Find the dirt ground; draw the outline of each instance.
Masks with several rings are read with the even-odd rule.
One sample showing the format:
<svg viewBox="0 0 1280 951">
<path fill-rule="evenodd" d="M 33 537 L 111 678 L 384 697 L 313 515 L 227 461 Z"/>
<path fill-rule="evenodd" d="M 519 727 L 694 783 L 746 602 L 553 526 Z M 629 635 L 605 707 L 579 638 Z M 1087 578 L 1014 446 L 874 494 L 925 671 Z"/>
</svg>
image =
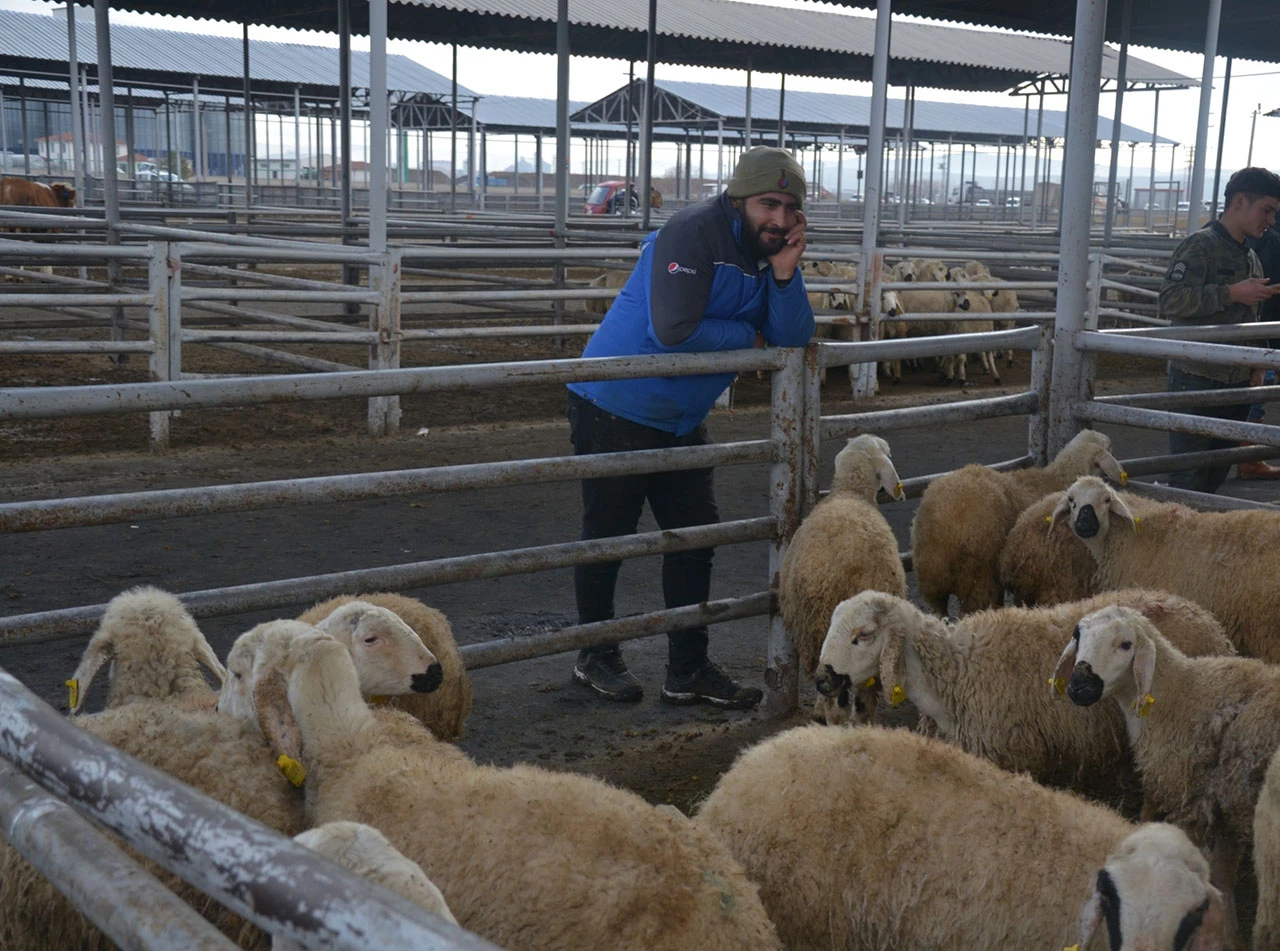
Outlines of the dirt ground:
<svg viewBox="0 0 1280 951">
<path fill-rule="evenodd" d="M 579 502 L 576 482 L 380 499 L 0 536 L 0 592 L 7 615 L 102 603 L 132 584 L 150 583 L 181 592 L 573 540 L 578 536 Z M 364 436 L 365 403 L 349 400 L 185 412 L 173 424 L 173 449 L 158 455 L 147 451 L 147 418 L 137 415 L 0 424 L 0 502 L 418 467 L 568 454 L 563 388 L 557 385 L 407 397 L 400 435 L 379 439 Z M 480 761 L 506 764 L 523 761 L 598 775 L 647 798 L 690 810 L 743 749 L 766 735 L 804 721 L 803 713 L 783 723 L 753 714 L 665 706 L 657 700 L 665 663 L 664 637 L 631 642 L 624 650 L 647 692 L 639 705 L 614 705 L 571 683 L 569 654 L 472 672 L 477 701 L 462 746 Z M 533 634 L 575 622 L 571 572 L 561 571 L 406 591 L 447 613 L 460 644 Z M 1016 418 L 897 433 L 892 436 L 895 463 L 904 478 L 1013 457 L 1025 452 L 1026 420 Z M 146 380 L 146 361 L 135 357 L 123 366 L 95 356 L 0 357 L 0 384 L 6 387 Z M 0 647 L 0 664 L 56 708 L 66 709 L 64 681 L 74 667 L 86 638 Z M 583 340 L 571 337 L 564 352 L 545 339 L 409 344 L 403 357 L 405 366 L 576 356 Z M 858 406 L 868 409 L 1021 391 L 1028 383 L 1027 356 L 1022 354 L 1000 387 L 947 388 L 924 370 Z M 712 655 L 747 682 L 760 682 L 767 634 L 763 618 L 718 625 L 712 632 Z M 718 442 L 767 436 L 768 383 L 750 376 L 739 383 L 734 412 L 714 412 L 709 425 Z M 767 466 L 724 467 L 716 473 L 722 519 L 768 514 Z M 712 597 L 740 596 L 766 589 L 765 545 L 722 548 L 717 552 Z M 649 557 L 625 565 L 617 592 L 620 615 L 661 607 L 658 560 Z M 1160 366 L 1127 360 L 1101 364 L 1100 392 L 1162 390 Z M 192 347 L 184 356 L 184 370 L 203 373 L 287 371 L 209 347 Z M 201 621 L 216 650 L 223 655 L 236 635 L 280 612 L 258 612 Z M 1110 427 L 1120 458 L 1162 454 L 1168 443 L 1162 433 Z M 852 411 L 845 374 L 833 371 L 823 394 L 825 414 Z M 904 550 L 915 501 L 882 506 Z M 362 347 L 308 349 L 309 353 L 363 365 Z M 1229 481 L 1227 493 L 1272 499 L 1271 486 Z M 822 477 L 825 485 L 837 445 L 824 445 Z"/>
</svg>

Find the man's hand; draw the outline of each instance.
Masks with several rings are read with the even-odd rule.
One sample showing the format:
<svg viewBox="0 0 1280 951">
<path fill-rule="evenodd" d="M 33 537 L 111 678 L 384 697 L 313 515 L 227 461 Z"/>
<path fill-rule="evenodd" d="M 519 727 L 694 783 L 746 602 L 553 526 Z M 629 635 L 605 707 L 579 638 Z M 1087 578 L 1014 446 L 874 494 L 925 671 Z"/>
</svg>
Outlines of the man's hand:
<svg viewBox="0 0 1280 951">
<path fill-rule="evenodd" d="M 778 253 L 768 258 L 776 281 L 786 281 L 792 278 L 806 247 L 805 230 L 808 223 L 803 211 L 797 211 L 797 224 L 787 233 L 784 246 Z"/>
<path fill-rule="evenodd" d="M 1231 303 L 1250 305 L 1258 304 L 1266 301 L 1280 292 L 1280 285 L 1270 285 L 1268 278 L 1248 278 L 1228 286 Z"/>
</svg>

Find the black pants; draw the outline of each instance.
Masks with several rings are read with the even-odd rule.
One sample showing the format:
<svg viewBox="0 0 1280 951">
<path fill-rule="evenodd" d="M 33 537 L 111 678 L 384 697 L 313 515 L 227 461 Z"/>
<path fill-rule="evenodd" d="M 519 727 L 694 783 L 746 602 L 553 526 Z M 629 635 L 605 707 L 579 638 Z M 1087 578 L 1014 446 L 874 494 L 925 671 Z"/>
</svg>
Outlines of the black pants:
<svg viewBox="0 0 1280 951">
<path fill-rule="evenodd" d="M 665 530 L 719 522 L 713 483 L 713 469 L 704 469 L 587 479 L 582 482 L 583 510 L 582 535 L 583 540 L 634 534 L 646 499 L 659 526 Z M 577 455 L 709 444 L 705 425 L 682 437 L 609 414 L 571 392 L 567 409 L 572 444 Z M 667 609 L 708 601 L 714 548 L 664 554 L 662 569 L 663 594 Z M 575 566 L 575 590 L 579 623 L 589 623 L 613 618 L 615 588 L 621 561 Z M 686 675 L 706 661 L 708 633 L 705 626 L 669 634 L 669 664 L 673 674 Z"/>
<path fill-rule="evenodd" d="M 1232 465 L 1226 464 L 1179 471 L 1171 474 L 1170 483 L 1172 487 L 1214 494 L 1225 481 Z M 1235 441 L 1175 432 L 1169 432 L 1170 453 L 1176 454 L 1230 448 L 1240 444 Z M 1168 369 L 1168 392 L 1175 392 L 1246 387 L 1248 383 L 1226 384 L 1179 370 L 1170 365 Z M 1245 421 L 1251 409 L 1247 401 L 1237 405 L 1178 408 L 1177 412 L 1227 420 Z"/>
</svg>

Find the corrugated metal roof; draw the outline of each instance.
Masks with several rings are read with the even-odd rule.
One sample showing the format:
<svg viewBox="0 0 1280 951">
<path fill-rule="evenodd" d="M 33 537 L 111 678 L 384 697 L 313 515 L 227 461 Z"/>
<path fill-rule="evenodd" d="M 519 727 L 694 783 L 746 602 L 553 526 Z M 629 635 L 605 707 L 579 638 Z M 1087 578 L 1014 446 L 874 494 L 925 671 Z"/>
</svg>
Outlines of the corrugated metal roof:
<svg viewBox="0 0 1280 951">
<path fill-rule="evenodd" d="M 659 3 L 656 24 L 661 35 L 791 49 L 815 50 L 871 57 L 874 53 L 874 19 L 835 12 L 776 7 L 728 0 L 682 0 L 678 3 Z M 1044 74 L 1061 75 L 1070 72 L 1070 42 L 1059 39 L 896 20 L 891 33 L 891 55 L 894 59 L 958 65 L 978 70 L 1010 71 L 1032 76 Z M 574 0 L 569 9 L 572 24 L 641 32 L 647 31 L 648 0 Z M 445 10 L 556 22 L 557 0 L 396 0 L 401 3 Z M 1169 69 L 1129 56 L 1128 81 L 1196 85 L 1197 81 Z M 1117 54 L 1109 47 L 1103 63 L 1103 78 L 1115 79 L 1117 72 Z M 793 73 L 805 74 L 805 63 L 797 61 Z"/>
<path fill-rule="evenodd" d="M 175 85 L 189 85 L 192 75 L 226 80 L 228 85 L 239 90 L 243 73 L 242 43 L 240 39 L 112 23 L 111 30 L 112 61 L 118 76 L 123 78 L 130 70 L 171 73 Z M 317 46 L 250 40 L 250 75 L 254 82 L 338 87 L 337 49 Z M 64 12 L 50 16 L 0 10 L 0 67 L 13 69 L 12 61 L 46 61 L 51 71 L 65 72 L 68 59 L 68 30 Z M 388 88 L 393 91 L 419 92 L 440 96 L 450 95 L 450 79 L 402 55 L 388 55 Z M 96 64 L 96 35 L 91 15 L 77 17 L 77 54 L 81 64 Z M 352 86 L 368 88 L 369 53 L 352 50 Z M 473 96 L 472 92 L 459 85 L 459 95 Z"/>
</svg>

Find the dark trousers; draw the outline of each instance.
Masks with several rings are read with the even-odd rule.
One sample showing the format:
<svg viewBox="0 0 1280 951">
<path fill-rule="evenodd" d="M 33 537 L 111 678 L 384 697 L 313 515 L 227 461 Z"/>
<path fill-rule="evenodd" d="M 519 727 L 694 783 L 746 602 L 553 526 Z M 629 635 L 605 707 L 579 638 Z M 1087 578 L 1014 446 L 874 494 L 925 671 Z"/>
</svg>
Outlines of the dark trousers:
<svg viewBox="0 0 1280 951">
<path fill-rule="evenodd" d="M 1179 471 L 1171 474 L 1170 483 L 1172 487 L 1214 494 L 1225 481 L 1232 465 L 1226 464 Z M 1207 451 L 1234 447 L 1240 443 L 1234 441 L 1175 432 L 1169 434 L 1170 452 L 1174 454 Z M 1245 388 L 1247 383 L 1225 384 L 1176 369 L 1171 365 L 1168 370 L 1168 392 L 1233 388 Z M 1176 412 L 1192 414 L 1213 418 L 1244 421 L 1251 410 L 1247 401 L 1237 405 L 1178 408 Z"/>
<path fill-rule="evenodd" d="M 703 469 L 587 479 L 582 482 L 583 511 L 582 536 L 584 540 L 635 534 L 646 499 L 659 526 L 665 530 L 719 522 L 713 484 L 713 469 Z M 576 455 L 701 445 L 711 442 L 703 425 L 683 437 L 617 417 L 570 392 L 567 410 L 573 447 Z M 665 605 L 668 609 L 708 601 L 714 548 L 663 555 L 662 580 Z M 613 618 L 615 589 L 621 561 L 575 566 L 574 580 L 579 623 L 589 623 Z M 707 659 L 708 632 L 705 626 L 669 634 L 669 666 L 676 676 L 691 673 Z"/>
</svg>

